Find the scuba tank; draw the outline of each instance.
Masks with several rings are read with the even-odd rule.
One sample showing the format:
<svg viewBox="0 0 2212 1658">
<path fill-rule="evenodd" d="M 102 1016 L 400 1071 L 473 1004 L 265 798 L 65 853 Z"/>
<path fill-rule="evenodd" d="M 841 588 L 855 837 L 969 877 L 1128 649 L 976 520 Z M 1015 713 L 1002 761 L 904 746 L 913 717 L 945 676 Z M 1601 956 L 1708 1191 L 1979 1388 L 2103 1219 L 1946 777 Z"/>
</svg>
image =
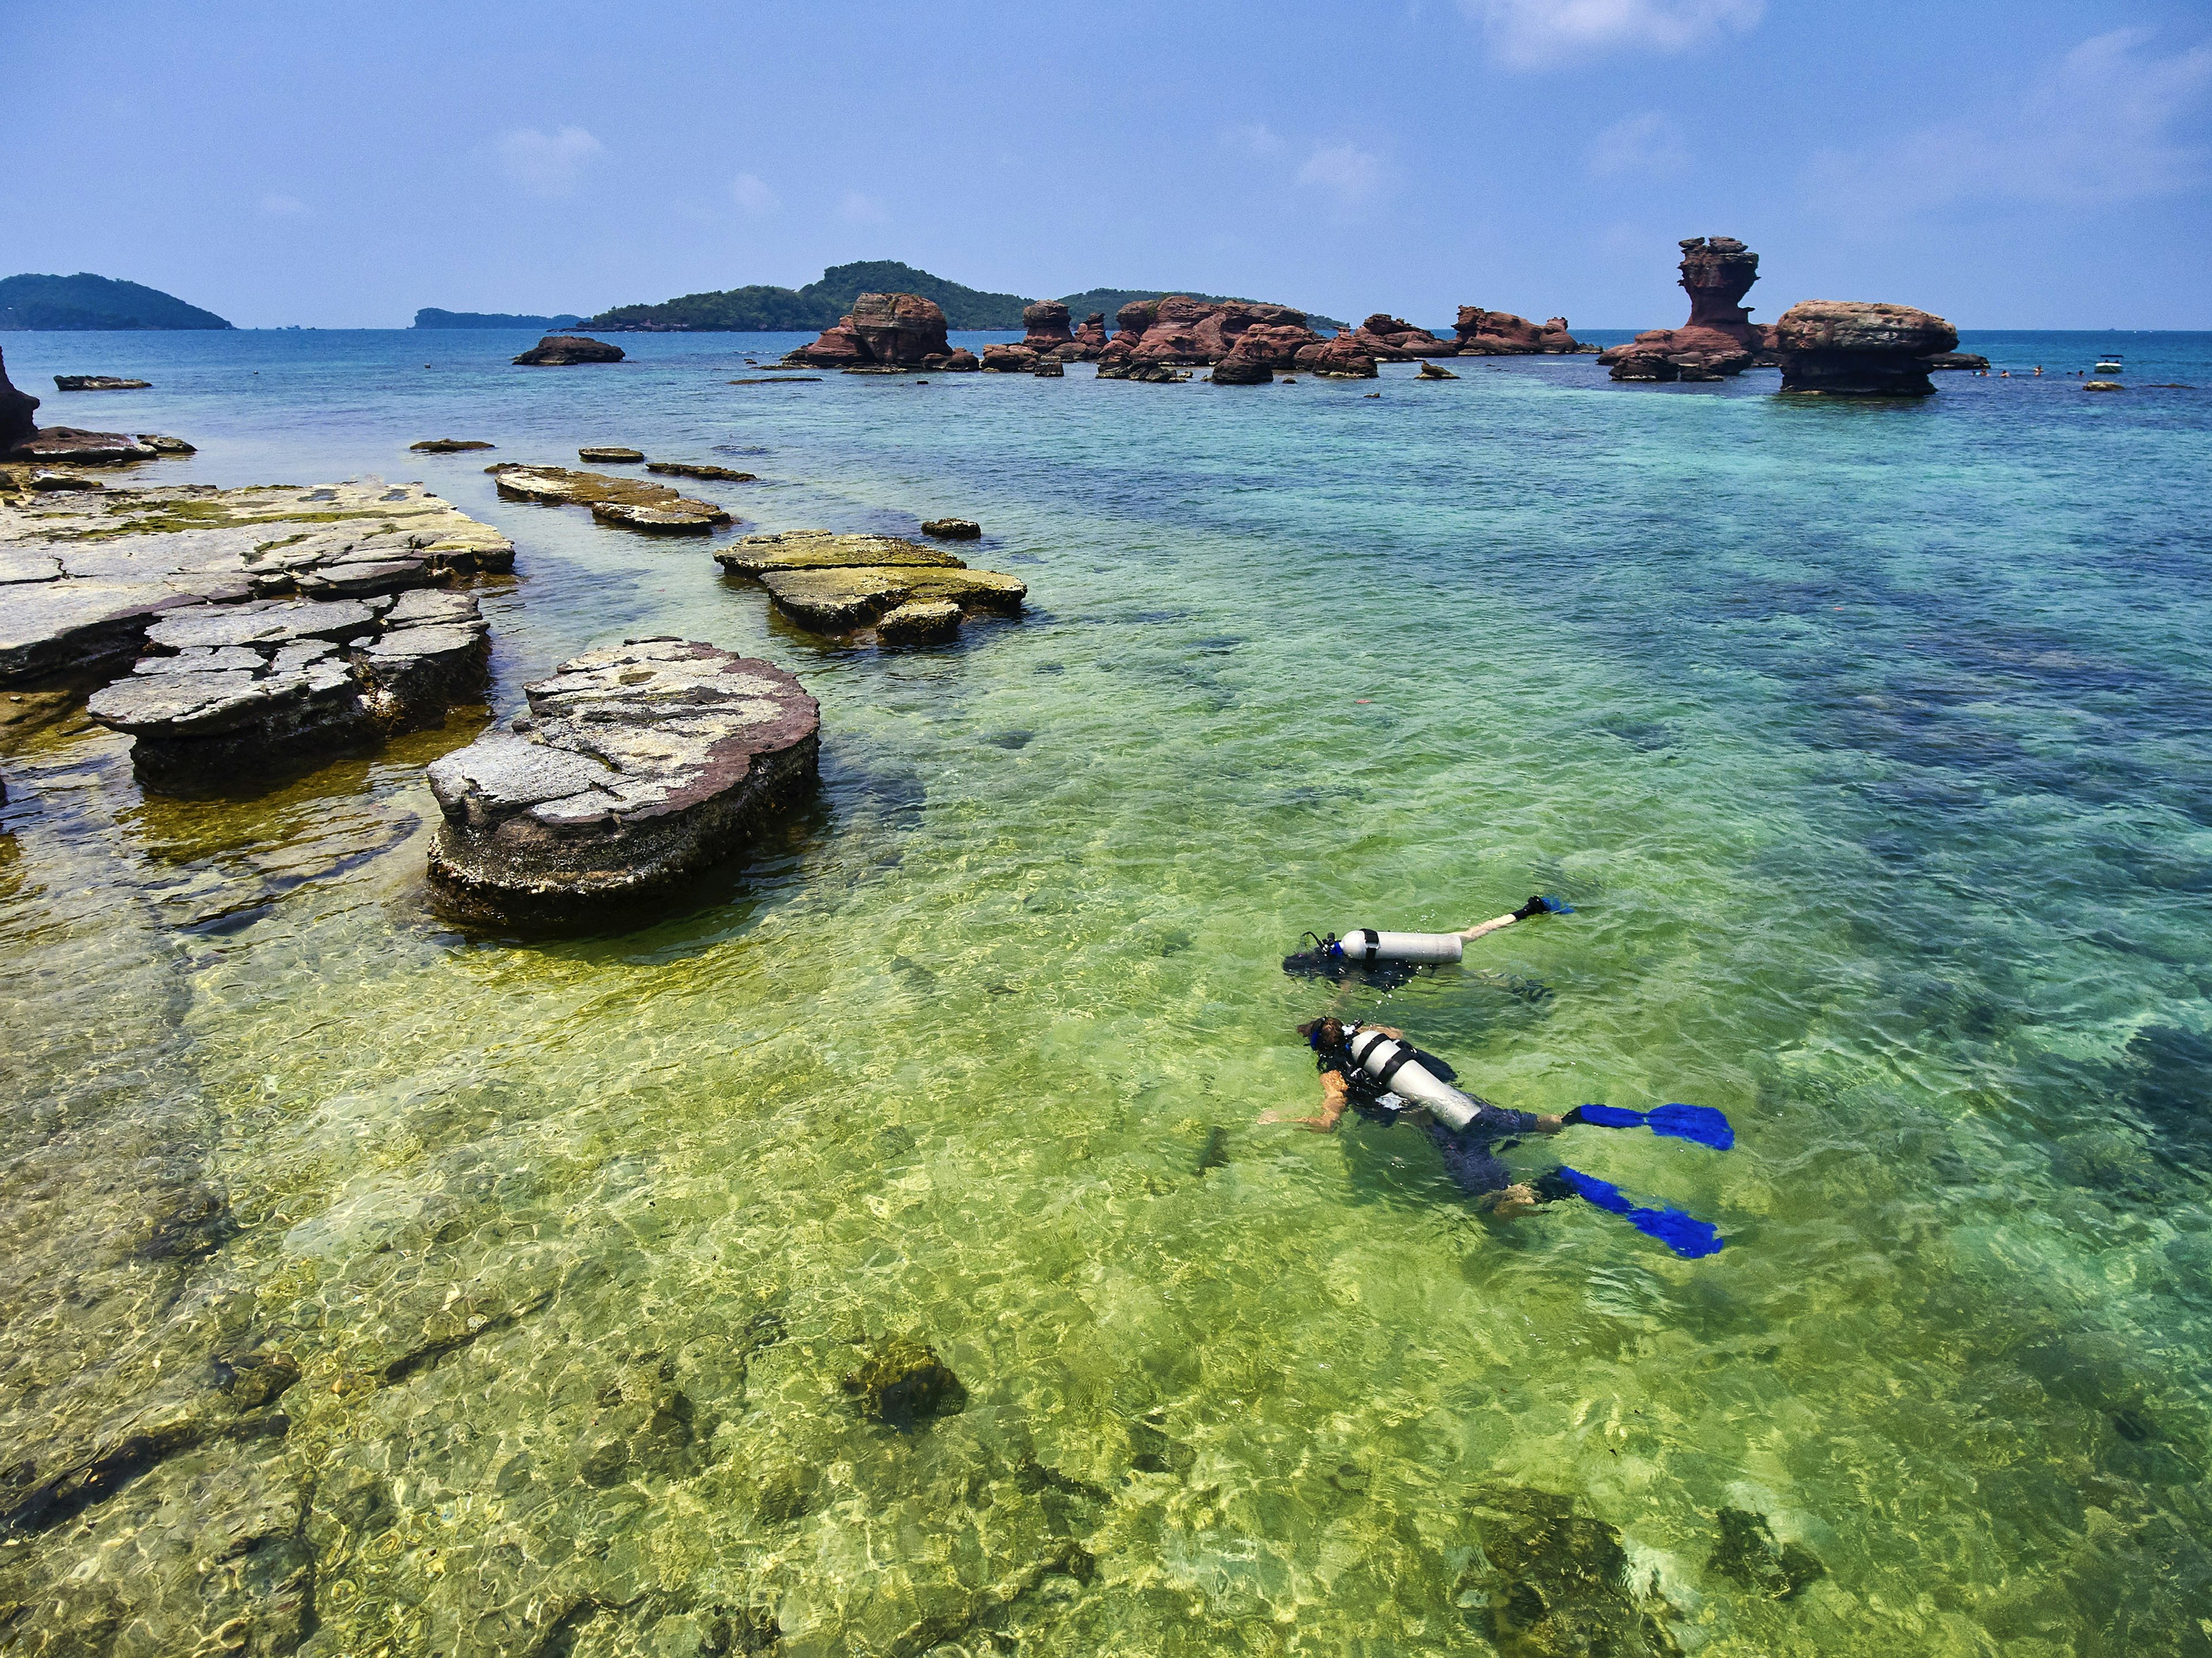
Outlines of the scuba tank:
<svg viewBox="0 0 2212 1658">
<path fill-rule="evenodd" d="M 1475 1115 L 1476 1102 L 1437 1078 L 1421 1061 L 1418 1049 L 1372 1027 L 1351 1031 L 1346 1042 L 1353 1065 L 1378 1086 L 1424 1106 L 1455 1130 L 1464 1129 Z"/>
<path fill-rule="evenodd" d="M 1357 965 L 1369 965 L 1383 961 L 1423 963 L 1459 963 L 1463 957 L 1464 941 L 1460 934 L 1382 932 L 1370 928 L 1347 928 L 1340 939 L 1333 934 L 1322 948 Z"/>
</svg>

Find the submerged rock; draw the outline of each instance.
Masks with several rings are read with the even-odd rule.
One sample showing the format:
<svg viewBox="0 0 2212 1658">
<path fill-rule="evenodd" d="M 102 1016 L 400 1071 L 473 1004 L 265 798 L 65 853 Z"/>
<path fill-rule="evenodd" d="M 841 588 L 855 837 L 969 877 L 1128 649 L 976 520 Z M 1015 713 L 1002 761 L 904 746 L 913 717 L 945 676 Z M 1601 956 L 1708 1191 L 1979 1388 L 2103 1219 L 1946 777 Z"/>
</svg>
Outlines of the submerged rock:
<svg viewBox="0 0 2212 1658">
<path fill-rule="evenodd" d="M 1542 1491 L 1500 1486 L 1482 1491 L 1470 1506 L 1481 1547 L 1460 1579 L 1456 1598 L 1470 1621 L 1507 1658 L 1679 1658 L 1680 1649 L 1665 1622 L 1669 1607 L 1655 1595 L 1640 1594 L 1629 1580 L 1627 1557 L 1618 1528 L 1597 1519 L 1575 1515 L 1571 1499 Z"/>
<path fill-rule="evenodd" d="M 1767 1521 L 1757 1513 L 1725 1506 L 1717 1514 L 1718 1537 L 1707 1565 L 1747 1588 L 1757 1588 L 1775 1600 L 1791 1600 L 1826 1574 L 1826 1566 L 1810 1549 L 1795 1540 L 1778 1546 Z"/>
<path fill-rule="evenodd" d="M 625 904 L 660 896 L 689 876 L 744 851 L 763 821 L 812 790 L 817 775 L 819 715 L 816 702 L 785 670 L 706 644 L 662 636 L 584 653 L 526 689 L 530 714 L 433 763 L 428 779 L 444 816 L 429 853 L 429 882 L 434 906 L 454 918 L 481 923 L 562 926 L 605 919 Z"/>
<path fill-rule="evenodd" d="M 294 596 L 328 598 L 398 592 L 459 575 L 512 568 L 514 547 L 506 537 L 416 485 L 391 486 L 368 477 L 333 486 L 224 489 L 199 485 L 43 497 L 0 509 L 0 683 L 100 669 L 141 654 L 149 626 L 167 611 L 190 605 Z"/>
<path fill-rule="evenodd" d="M 1019 612 L 1026 595 L 1025 584 L 1008 574 L 970 568 L 951 554 L 896 537 L 836 534 L 827 531 L 790 531 L 743 538 L 714 556 L 726 570 L 762 581 L 778 611 L 811 631 L 840 635 L 870 627 L 880 618 L 913 602 L 952 604 L 961 611 Z"/>
<path fill-rule="evenodd" d="M 447 439 L 418 440 L 410 446 L 411 451 L 433 453 L 446 453 L 493 449 L 495 446 L 488 441 Z"/>
<path fill-rule="evenodd" d="M 440 723 L 453 701 L 481 695 L 488 658 L 487 629 L 471 594 L 417 589 L 400 594 L 325 601 L 295 598 L 192 606 L 167 612 L 146 630 L 149 652 L 128 675 L 91 696 L 86 713 L 99 723 L 134 738 L 133 762 L 143 782 L 161 791 L 197 790 L 254 775 L 290 761 L 323 758 L 371 744 L 400 731 Z"/>
<path fill-rule="evenodd" d="M 864 1417 L 903 1429 L 938 1415 L 957 1413 L 964 1409 L 968 1393 L 956 1374 L 926 1345 L 905 1339 L 883 1342 L 861 1364 L 842 1378 L 844 1391 L 856 1399 Z"/>
<path fill-rule="evenodd" d="M 511 360 L 517 366 L 566 366 L 623 361 L 625 354 L 622 348 L 596 339 L 576 336 L 550 335 L 542 337 L 538 344 Z"/>
<path fill-rule="evenodd" d="M 141 380 L 101 375 L 66 375 L 58 374 L 53 377 L 57 389 L 62 391 L 108 391 L 150 388 L 151 382 Z"/>
<path fill-rule="evenodd" d="M 1956 348 L 1957 331 L 1945 319 L 1913 307 L 1892 303 L 1808 301 L 1794 306 L 1779 319 L 1772 331 L 1772 348 L 1783 371 L 1782 392 L 1851 396 L 1922 396 L 1934 393 L 1925 358 Z"/>
<path fill-rule="evenodd" d="M 656 475 L 683 477 L 708 481 L 757 482 L 757 476 L 750 472 L 708 464 L 664 461 L 646 463 L 645 471 Z"/>
<path fill-rule="evenodd" d="M 713 502 L 684 496 L 671 486 L 553 466 L 529 466 L 504 462 L 487 469 L 501 495 L 512 499 L 587 506 L 597 521 L 653 533 L 704 534 L 734 520 L 727 510 Z"/>
</svg>

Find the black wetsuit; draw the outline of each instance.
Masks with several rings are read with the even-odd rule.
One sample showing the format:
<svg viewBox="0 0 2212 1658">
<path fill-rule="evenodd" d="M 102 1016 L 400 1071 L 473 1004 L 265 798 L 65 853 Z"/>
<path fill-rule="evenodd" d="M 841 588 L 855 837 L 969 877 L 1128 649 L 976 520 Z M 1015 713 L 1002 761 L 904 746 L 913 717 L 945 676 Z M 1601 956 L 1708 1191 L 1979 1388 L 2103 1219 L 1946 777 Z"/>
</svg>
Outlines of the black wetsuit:
<svg viewBox="0 0 2212 1658">
<path fill-rule="evenodd" d="M 1465 1128 L 1455 1130 L 1431 1115 L 1424 1127 L 1454 1179 L 1469 1193 L 1480 1196 L 1500 1192 L 1515 1182 L 1513 1174 L 1492 1151 L 1497 1141 L 1535 1131 L 1537 1114 L 1508 1108 L 1475 1098 L 1476 1114 Z M 1318 1053 L 1317 1069 L 1324 1074 L 1334 1072 L 1346 1078 L 1351 1107 L 1364 1118 L 1389 1126 L 1400 1120 L 1401 1112 L 1379 1102 L 1385 1090 L 1352 1060 L 1347 1038 L 1357 1027 L 1347 1027 L 1346 1046 Z"/>
</svg>

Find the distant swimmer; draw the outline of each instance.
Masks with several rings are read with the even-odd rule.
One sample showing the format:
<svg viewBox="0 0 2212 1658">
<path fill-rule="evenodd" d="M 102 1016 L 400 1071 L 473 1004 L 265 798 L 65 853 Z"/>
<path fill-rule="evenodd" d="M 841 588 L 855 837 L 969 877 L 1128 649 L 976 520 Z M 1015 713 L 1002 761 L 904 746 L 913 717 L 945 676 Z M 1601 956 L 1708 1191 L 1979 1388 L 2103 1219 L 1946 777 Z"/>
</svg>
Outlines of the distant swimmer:
<svg viewBox="0 0 2212 1658">
<path fill-rule="evenodd" d="M 1557 898 L 1536 895 L 1520 908 L 1451 933 L 1390 932 L 1370 927 L 1348 927 L 1341 937 L 1333 932 L 1323 937 L 1306 933 L 1311 946 L 1284 959 L 1284 970 L 1296 976 L 1340 978 L 1358 970 L 1378 981 L 1402 982 L 1419 966 L 1461 962 L 1465 944 L 1538 914 L 1571 914 L 1572 908 Z"/>
<path fill-rule="evenodd" d="M 1297 1028 L 1316 1055 L 1323 1099 L 1319 1114 L 1296 1118 L 1269 1111 L 1258 1120 L 1263 1123 L 1285 1122 L 1322 1133 L 1334 1132 L 1347 1110 L 1389 1127 L 1402 1121 L 1421 1127 L 1438 1151 L 1447 1171 L 1486 1212 L 1500 1218 L 1513 1218 L 1561 1199 L 1580 1197 L 1629 1221 L 1686 1258 L 1717 1253 L 1723 1245 L 1717 1230 L 1677 1209 L 1638 1206 L 1611 1183 L 1562 1165 L 1532 1181 L 1518 1181 L 1497 1154 L 1498 1142 L 1527 1134 L 1554 1135 L 1571 1127 L 1650 1127 L 1655 1133 L 1723 1150 L 1734 1145 L 1734 1133 L 1723 1114 L 1710 1108 L 1672 1104 L 1645 1113 L 1595 1105 L 1579 1106 L 1561 1116 L 1505 1108 L 1458 1090 L 1449 1064 L 1414 1047 L 1396 1029 L 1323 1017 Z"/>
</svg>

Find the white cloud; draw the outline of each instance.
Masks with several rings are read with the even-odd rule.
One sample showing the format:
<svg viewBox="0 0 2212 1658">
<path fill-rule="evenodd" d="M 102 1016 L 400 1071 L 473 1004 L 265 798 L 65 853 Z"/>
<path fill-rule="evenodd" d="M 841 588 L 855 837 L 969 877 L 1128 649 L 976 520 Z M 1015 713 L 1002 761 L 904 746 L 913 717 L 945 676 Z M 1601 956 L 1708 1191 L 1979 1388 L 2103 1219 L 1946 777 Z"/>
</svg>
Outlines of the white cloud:
<svg viewBox="0 0 2212 1658">
<path fill-rule="evenodd" d="M 550 199 L 574 192 L 587 164 L 604 153 L 604 145 L 590 132 L 577 126 L 563 126 L 550 135 L 534 129 L 514 129 L 501 135 L 495 146 L 504 170 L 530 194 Z"/>
<path fill-rule="evenodd" d="M 1320 191 L 1333 198 L 1339 210 L 1348 213 L 1371 203 L 1385 192 L 1389 183 L 1388 172 L 1379 157 L 1347 144 L 1316 149 L 1296 174 L 1298 185 Z"/>
<path fill-rule="evenodd" d="M 840 216 L 849 222 L 856 224 L 878 224 L 889 222 L 890 216 L 883 202 L 878 198 L 854 191 L 848 191 L 842 198 L 839 208 Z"/>
<path fill-rule="evenodd" d="M 1224 148 L 1255 159 L 1266 159 L 1279 154 L 1286 148 L 1285 141 L 1265 125 L 1257 123 L 1237 125 L 1223 131 L 1220 140 Z"/>
<path fill-rule="evenodd" d="M 1650 112 L 1626 118 L 1596 135 L 1588 147 L 1589 170 L 1599 178 L 1626 175 L 1670 176 L 1686 171 L 1691 159 L 1686 143 L 1678 124 L 1662 112 Z"/>
<path fill-rule="evenodd" d="M 782 204 L 778 194 L 757 176 L 748 173 L 738 175 L 730 185 L 730 194 L 738 205 L 748 214 L 766 215 L 778 211 Z"/>
<path fill-rule="evenodd" d="M 1757 24 L 1764 15 L 1765 0 L 1460 0 L 1463 9 L 1481 24 L 1504 60 L 1519 68 L 1538 68 L 1579 61 L 1597 52 L 1627 47 L 1674 53 L 1683 51 L 1723 30 L 1746 31 Z"/>
<path fill-rule="evenodd" d="M 289 195 L 269 192 L 260 198 L 260 210 L 266 216 L 276 217 L 299 216 L 308 211 L 306 203 L 299 198 Z"/>
<path fill-rule="evenodd" d="M 2184 142 L 2178 128 L 2212 102 L 2212 42 L 2162 58 L 2145 51 L 2149 31 L 2123 28 L 2084 40 L 2018 96 L 1864 150 L 1825 150 L 1808 167 L 1806 182 L 1820 202 L 1872 213 L 1910 212 L 1978 200 L 2085 208 L 2174 193 L 2212 179 L 2212 150 Z"/>
</svg>

